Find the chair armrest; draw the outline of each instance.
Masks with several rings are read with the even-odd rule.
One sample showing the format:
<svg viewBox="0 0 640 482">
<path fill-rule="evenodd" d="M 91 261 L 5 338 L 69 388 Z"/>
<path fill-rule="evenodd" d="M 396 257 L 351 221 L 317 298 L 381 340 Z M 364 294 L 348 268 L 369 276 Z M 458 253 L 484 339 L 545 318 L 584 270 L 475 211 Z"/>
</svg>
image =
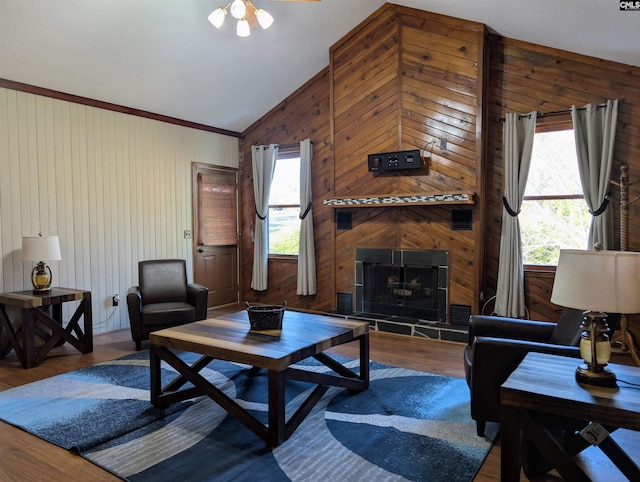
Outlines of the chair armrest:
<svg viewBox="0 0 640 482">
<path fill-rule="evenodd" d="M 470 317 L 468 340 L 469 346 L 474 342 L 474 338 L 482 336 L 488 337 L 543 342 L 547 341 L 550 337 L 557 323 L 540 321 L 524 320 L 515 318 L 491 316 L 479 315 L 474 315 Z"/>
<path fill-rule="evenodd" d="M 476 362 L 482 364 L 489 364 L 495 372 L 495 365 L 516 365 L 512 367 L 513 370 L 517 366 L 527 353 L 533 352 L 580 358 L 580 348 L 572 346 L 558 345 L 534 341 L 509 339 L 486 337 L 476 337 L 473 347 L 473 359 L 474 369 L 477 369 Z"/>
<path fill-rule="evenodd" d="M 484 337 L 476 337 L 474 344 L 470 347 L 471 351 L 470 357 L 473 368 L 473 378 L 472 383 L 476 388 L 484 390 L 494 390 L 494 393 L 499 393 L 498 389 L 529 352 L 533 352 L 580 358 L 580 351 L 579 347 L 549 344 L 531 341 Z"/>
<path fill-rule="evenodd" d="M 476 337 L 474 343 L 466 348 L 472 370 L 467 380 L 469 385 L 471 396 L 471 415 L 476 420 L 483 420 L 500 421 L 500 387 L 517 367 L 528 352 L 539 352 L 579 358 L 580 354 L 578 347 L 555 345 L 537 342 L 486 337 Z M 576 366 L 580 363 L 576 361 Z"/>
<path fill-rule="evenodd" d="M 142 335 L 141 308 L 142 310 L 142 298 L 139 286 L 130 287 L 127 292 L 126 299 L 132 335 L 134 339 L 139 339 Z"/>
<path fill-rule="evenodd" d="M 133 309 L 138 312 L 142 311 L 141 310 L 142 304 L 142 298 L 139 286 L 134 286 L 129 288 L 127 292 L 127 304 L 129 312 Z"/>
<path fill-rule="evenodd" d="M 196 321 L 206 319 L 207 315 L 208 295 L 208 288 L 202 285 L 195 283 L 189 283 L 187 286 L 187 294 L 189 303 L 196 307 Z"/>
</svg>

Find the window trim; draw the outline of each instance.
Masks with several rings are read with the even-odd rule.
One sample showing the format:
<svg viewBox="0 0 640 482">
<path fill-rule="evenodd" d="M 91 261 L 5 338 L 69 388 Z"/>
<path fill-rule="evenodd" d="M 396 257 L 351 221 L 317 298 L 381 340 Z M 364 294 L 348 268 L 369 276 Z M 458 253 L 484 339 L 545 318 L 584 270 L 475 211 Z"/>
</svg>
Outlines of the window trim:
<svg viewBox="0 0 640 482">
<path fill-rule="evenodd" d="M 578 199 L 584 199 L 584 195 L 576 194 L 569 195 L 557 195 L 525 196 L 522 201 L 534 201 L 555 200 L 562 200 L 571 199 L 569 200 Z"/>
<path fill-rule="evenodd" d="M 556 132 L 574 129 L 573 122 L 570 114 L 563 114 L 561 119 L 556 118 L 545 120 L 544 117 L 538 117 L 536 123 L 535 134 L 541 133 Z M 560 195 L 530 196 L 524 196 L 522 201 L 538 201 L 551 200 L 574 199 L 584 199 L 584 194 L 580 195 L 573 194 L 564 196 Z M 556 269 L 556 265 L 523 264 L 523 272 L 534 272 L 538 273 L 547 272 L 555 273 Z"/>
<path fill-rule="evenodd" d="M 300 158 L 301 153 L 299 145 L 295 145 L 279 149 L 276 161 L 276 165 L 279 160 L 293 159 Z M 274 253 L 270 253 L 270 246 L 268 246 L 268 253 L 267 255 L 268 261 L 274 261 L 288 263 L 298 262 L 299 253 L 294 254 Z M 297 208 L 300 212 L 300 205 L 298 200 L 298 204 L 269 204 L 267 208 L 268 210 L 280 208 Z"/>
</svg>

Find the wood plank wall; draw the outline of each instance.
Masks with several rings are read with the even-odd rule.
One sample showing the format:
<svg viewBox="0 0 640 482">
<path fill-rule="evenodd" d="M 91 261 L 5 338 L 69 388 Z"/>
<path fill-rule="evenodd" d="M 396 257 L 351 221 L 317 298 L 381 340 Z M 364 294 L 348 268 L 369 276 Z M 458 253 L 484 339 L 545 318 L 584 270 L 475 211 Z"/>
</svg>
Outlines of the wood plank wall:
<svg viewBox="0 0 640 482">
<path fill-rule="evenodd" d="M 569 109 L 572 104 L 583 106 L 588 103 L 598 104 L 610 99 L 620 99 L 613 173 L 614 180 L 619 179 L 621 163 L 629 165 L 629 177 L 631 184 L 640 180 L 640 68 L 630 66 L 547 47 L 496 36 L 490 39 L 490 65 L 488 103 L 489 107 L 489 160 L 486 171 L 488 216 L 486 244 L 486 274 L 485 285 L 489 294 L 496 293 L 503 187 L 502 123 L 499 119 L 509 112 L 527 113 L 533 110 L 548 112 Z M 525 279 L 527 304 L 531 318 L 555 320 L 562 309 L 549 302 L 553 283 L 553 273 L 527 272 Z M 640 202 L 630 206 L 629 250 L 640 251 L 640 224 L 636 221 L 640 213 Z M 619 246 L 619 191 L 612 185 L 612 204 L 615 214 L 616 246 Z M 631 186 L 630 199 L 640 195 L 640 185 Z"/>
<path fill-rule="evenodd" d="M 54 285 L 91 290 L 95 334 L 129 327 L 125 297 L 127 289 L 137 283 L 137 262 L 143 259 L 176 257 L 187 259 L 189 278 L 193 279 L 192 240 L 183 238 L 183 230 L 192 228 L 191 187 L 191 163 L 204 163 L 238 168 L 239 142 L 237 138 L 35 94 L 0 87 L 0 292 L 31 289 L 30 274 L 33 264 L 21 261 L 21 237 L 40 233 L 59 236 L 63 259 L 51 264 L 54 275 Z M 111 299 L 114 293 L 120 293 L 120 305 L 112 308 Z"/>
<path fill-rule="evenodd" d="M 307 99 L 306 89 L 319 96 L 318 83 L 302 89 L 255 124 L 246 134 L 245 156 L 251 143 L 289 142 L 300 137 L 299 129 L 315 130 L 311 138 L 324 149 L 320 164 L 315 164 L 314 209 L 321 272 L 333 272 L 334 285 L 307 302 L 305 307 L 335 307 L 336 292 L 353 292 L 353 247 L 391 246 L 456 250 L 452 270 L 451 302 L 470 303 L 477 313 L 484 304 L 475 300 L 488 300 L 495 294 L 502 213 L 502 123 L 499 119 L 509 112 L 549 112 L 617 98 L 621 101 L 615 155 L 614 179 L 618 177 L 620 163 L 628 164 L 631 184 L 640 180 L 640 68 L 497 36 L 484 38 L 478 25 L 410 9 L 386 5 L 331 48 L 331 64 L 325 78 L 330 85 L 325 94 L 332 111 L 310 121 L 305 113 L 319 102 L 319 98 Z M 481 196 L 474 209 L 474 235 L 451 231 L 448 226 L 450 210 L 444 207 L 354 209 L 353 230 L 335 230 L 332 214 L 320 203 L 325 197 L 444 190 L 477 191 Z M 394 149 L 422 148 L 433 137 L 448 139 L 448 151 L 433 150 L 429 166 L 409 175 L 397 174 L 374 175 L 365 171 L 366 154 Z M 549 303 L 554 273 L 527 272 L 524 280 L 530 318 L 556 320 L 562 309 Z M 264 293 L 252 293 L 247 278 L 244 283 L 246 298 L 279 303 L 284 294 L 294 292 L 295 278 L 291 274 Z M 630 206 L 629 250 L 640 251 L 640 205 L 640 201 Z M 484 248 L 481 282 L 473 281 L 475 259 Z M 251 244 L 244 245 L 243 273 L 251 273 Z M 618 191 L 613 185 L 612 193 L 618 231 Z M 630 199 L 640 195 L 640 184 L 630 186 Z M 638 320 L 631 318 L 632 329 L 638 336 Z M 253 206 L 244 206 L 244 212 L 253 216 Z M 486 79 L 479 65 L 486 60 Z M 251 166 L 245 157 L 245 176 Z M 332 279 L 327 275 L 319 285 Z M 243 192 L 252 190 L 248 182 Z M 250 193 L 244 202 L 254 200 Z"/>
<path fill-rule="evenodd" d="M 243 133 L 240 186 L 241 190 L 241 243 L 240 247 L 241 271 L 241 299 L 258 303 L 279 304 L 286 300 L 289 306 L 306 309 L 327 310 L 332 308 L 334 278 L 332 259 L 334 249 L 333 232 L 333 210 L 322 205 L 322 200 L 327 198 L 333 190 L 333 168 L 330 135 L 328 67 L 318 74 Z M 312 184 L 314 232 L 315 237 L 318 293 L 313 296 L 300 296 L 296 295 L 297 262 L 280 258 L 270 260 L 268 267 L 269 289 L 262 292 L 250 289 L 253 261 L 253 242 L 252 235 L 255 223 L 255 199 L 253 195 L 253 179 L 251 159 L 251 145 L 286 144 L 299 142 L 309 137 L 313 143 Z"/>
<path fill-rule="evenodd" d="M 484 40 L 484 25 L 387 4 L 331 48 L 329 70 L 316 78 L 243 133 L 243 258 L 242 263 L 244 298 L 257 302 L 280 303 L 285 297 L 291 306 L 313 309 L 335 308 L 337 293 L 354 293 L 355 247 L 418 249 L 442 249 L 450 251 L 450 302 L 478 307 L 480 271 L 476 247 L 481 241 L 479 224 L 469 231 L 451 230 L 451 206 L 363 208 L 354 211 L 352 230 L 336 230 L 332 209 L 322 205 L 322 200 L 333 197 L 391 194 L 437 194 L 455 192 L 478 192 L 480 153 L 477 128 L 481 111 Z M 314 297 L 296 297 L 295 292 L 295 263 L 269 262 L 269 279 L 276 280 L 267 291 L 258 293 L 250 289 L 253 244 L 249 241 L 254 218 L 250 153 L 251 144 L 288 143 L 302 139 L 308 134 L 314 142 L 314 219 L 319 271 L 319 293 Z M 370 173 L 367 168 L 367 154 L 408 149 L 422 149 L 429 158 L 427 164 L 412 172 Z M 318 112 L 319 83 L 326 87 L 326 111 Z M 448 148 L 444 151 L 427 144 L 436 138 L 446 138 Z M 479 219 L 479 206 L 469 206 Z"/>
</svg>

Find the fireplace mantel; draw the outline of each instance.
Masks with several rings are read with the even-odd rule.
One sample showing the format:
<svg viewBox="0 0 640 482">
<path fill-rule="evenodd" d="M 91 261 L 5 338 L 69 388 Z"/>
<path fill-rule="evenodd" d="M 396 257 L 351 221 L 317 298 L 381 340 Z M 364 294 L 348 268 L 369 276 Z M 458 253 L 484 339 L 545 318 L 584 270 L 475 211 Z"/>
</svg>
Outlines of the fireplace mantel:
<svg viewBox="0 0 640 482">
<path fill-rule="evenodd" d="M 453 205 L 474 204 L 474 193 L 452 193 L 448 194 L 420 194 L 398 195 L 373 195 L 362 197 L 349 197 L 328 199 L 323 201 L 323 204 L 335 208 L 350 208 L 383 207 L 431 205 L 439 205 L 448 204 Z"/>
</svg>

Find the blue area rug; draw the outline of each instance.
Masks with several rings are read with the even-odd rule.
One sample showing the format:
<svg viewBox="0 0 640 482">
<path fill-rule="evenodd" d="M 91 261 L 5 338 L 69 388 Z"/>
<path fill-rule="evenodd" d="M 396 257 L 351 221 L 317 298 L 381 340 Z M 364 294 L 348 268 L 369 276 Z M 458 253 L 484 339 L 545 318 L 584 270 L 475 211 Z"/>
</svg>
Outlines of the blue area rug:
<svg viewBox="0 0 640 482">
<path fill-rule="evenodd" d="M 329 390 L 289 440 L 275 449 L 270 449 L 256 436 L 205 396 L 172 405 L 167 409 L 156 409 L 149 402 L 148 352 L 144 352 L 0 392 L 0 419 L 59 446 L 76 451 L 85 458 L 126 480 L 135 481 L 354 481 L 363 480 L 471 481 L 490 449 L 495 433 L 489 438 L 476 437 L 474 424 L 469 416 L 469 392 L 464 380 L 371 363 L 371 387 L 360 394 L 334 387 Z M 242 365 L 213 360 L 201 373 L 263 422 L 267 420 L 267 373 Z M 287 414 L 291 415 L 314 387 L 306 383 L 287 382 Z M 330 370 L 312 360 L 296 366 L 324 372 Z M 163 382 L 170 381 L 173 369 L 164 364 Z M 346 366 L 357 367 L 358 360 L 346 360 Z M 197 355 L 181 354 L 186 361 L 193 361 Z"/>
</svg>

